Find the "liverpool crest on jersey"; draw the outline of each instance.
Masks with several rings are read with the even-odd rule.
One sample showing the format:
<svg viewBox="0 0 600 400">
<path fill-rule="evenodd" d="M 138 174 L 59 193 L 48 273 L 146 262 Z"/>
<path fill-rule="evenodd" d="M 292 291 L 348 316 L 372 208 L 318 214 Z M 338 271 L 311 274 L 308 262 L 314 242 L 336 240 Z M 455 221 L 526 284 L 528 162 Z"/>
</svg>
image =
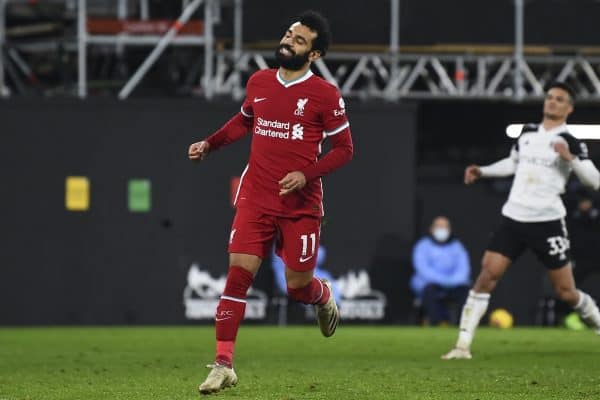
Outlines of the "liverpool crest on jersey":
<svg viewBox="0 0 600 400">
<path fill-rule="evenodd" d="M 299 116 L 303 116 L 304 114 L 304 109 L 308 101 L 308 98 L 303 98 L 305 99 L 298 99 L 297 103 L 297 107 L 295 111 L 294 110 L 294 115 Z"/>
</svg>

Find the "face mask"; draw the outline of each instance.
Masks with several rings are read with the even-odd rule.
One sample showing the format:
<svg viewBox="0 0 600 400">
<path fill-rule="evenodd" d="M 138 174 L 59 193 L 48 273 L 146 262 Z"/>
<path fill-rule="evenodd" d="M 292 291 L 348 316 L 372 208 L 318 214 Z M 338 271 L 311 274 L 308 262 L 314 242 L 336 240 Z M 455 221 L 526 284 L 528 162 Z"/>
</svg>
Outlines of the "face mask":
<svg viewBox="0 0 600 400">
<path fill-rule="evenodd" d="M 450 234 L 450 230 L 446 228 L 434 228 L 432 234 L 436 241 L 440 242 L 444 242 L 449 238 Z"/>
</svg>

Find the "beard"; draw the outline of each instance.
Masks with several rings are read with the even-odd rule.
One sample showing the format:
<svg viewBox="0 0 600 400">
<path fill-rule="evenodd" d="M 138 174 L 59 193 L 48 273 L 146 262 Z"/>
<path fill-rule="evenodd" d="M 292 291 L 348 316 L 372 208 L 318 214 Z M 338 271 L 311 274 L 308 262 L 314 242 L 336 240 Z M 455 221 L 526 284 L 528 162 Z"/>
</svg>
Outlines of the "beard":
<svg viewBox="0 0 600 400">
<path fill-rule="evenodd" d="M 285 69 L 296 71 L 301 69 L 308 63 L 309 59 L 309 52 L 298 54 L 294 53 L 290 47 L 284 44 L 278 47 L 275 52 L 276 59 L 281 67 Z M 293 55 L 289 56 L 285 55 L 280 51 L 283 49 L 286 49 Z"/>
</svg>

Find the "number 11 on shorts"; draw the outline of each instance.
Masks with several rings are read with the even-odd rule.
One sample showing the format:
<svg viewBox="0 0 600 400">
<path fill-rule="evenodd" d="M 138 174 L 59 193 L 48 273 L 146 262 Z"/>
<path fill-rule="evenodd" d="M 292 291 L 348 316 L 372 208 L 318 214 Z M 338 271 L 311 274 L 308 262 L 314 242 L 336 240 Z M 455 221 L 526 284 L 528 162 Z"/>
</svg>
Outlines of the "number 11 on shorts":
<svg viewBox="0 0 600 400">
<path fill-rule="evenodd" d="M 312 258 L 315 252 L 316 240 L 316 233 L 311 233 L 310 235 L 304 234 L 299 236 L 302 242 L 302 253 L 300 258 L 300 262 L 304 262 L 310 260 L 308 259 Z M 311 251 L 310 256 L 307 257 L 308 245 L 308 240 L 310 236 L 311 246 Z"/>
</svg>

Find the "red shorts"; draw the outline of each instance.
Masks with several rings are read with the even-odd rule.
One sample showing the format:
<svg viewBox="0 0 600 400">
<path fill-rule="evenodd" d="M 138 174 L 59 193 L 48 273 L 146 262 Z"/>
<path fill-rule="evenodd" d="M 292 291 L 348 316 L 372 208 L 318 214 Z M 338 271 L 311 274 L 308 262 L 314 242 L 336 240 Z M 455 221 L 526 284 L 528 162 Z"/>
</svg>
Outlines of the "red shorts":
<svg viewBox="0 0 600 400">
<path fill-rule="evenodd" d="M 288 268 L 298 272 L 303 272 L 315 269 L 320 237 L 320 218 L 308 216 L 289 218 L 273 216 L 251 208 L 238 208 L 233 221 L 228 250 L 229 253 L 236 253 L 256 255 L 264 259 L 270 255 L 273 243 L 275 239 L 275 252 L 281 257 Z"/>
</svg>

